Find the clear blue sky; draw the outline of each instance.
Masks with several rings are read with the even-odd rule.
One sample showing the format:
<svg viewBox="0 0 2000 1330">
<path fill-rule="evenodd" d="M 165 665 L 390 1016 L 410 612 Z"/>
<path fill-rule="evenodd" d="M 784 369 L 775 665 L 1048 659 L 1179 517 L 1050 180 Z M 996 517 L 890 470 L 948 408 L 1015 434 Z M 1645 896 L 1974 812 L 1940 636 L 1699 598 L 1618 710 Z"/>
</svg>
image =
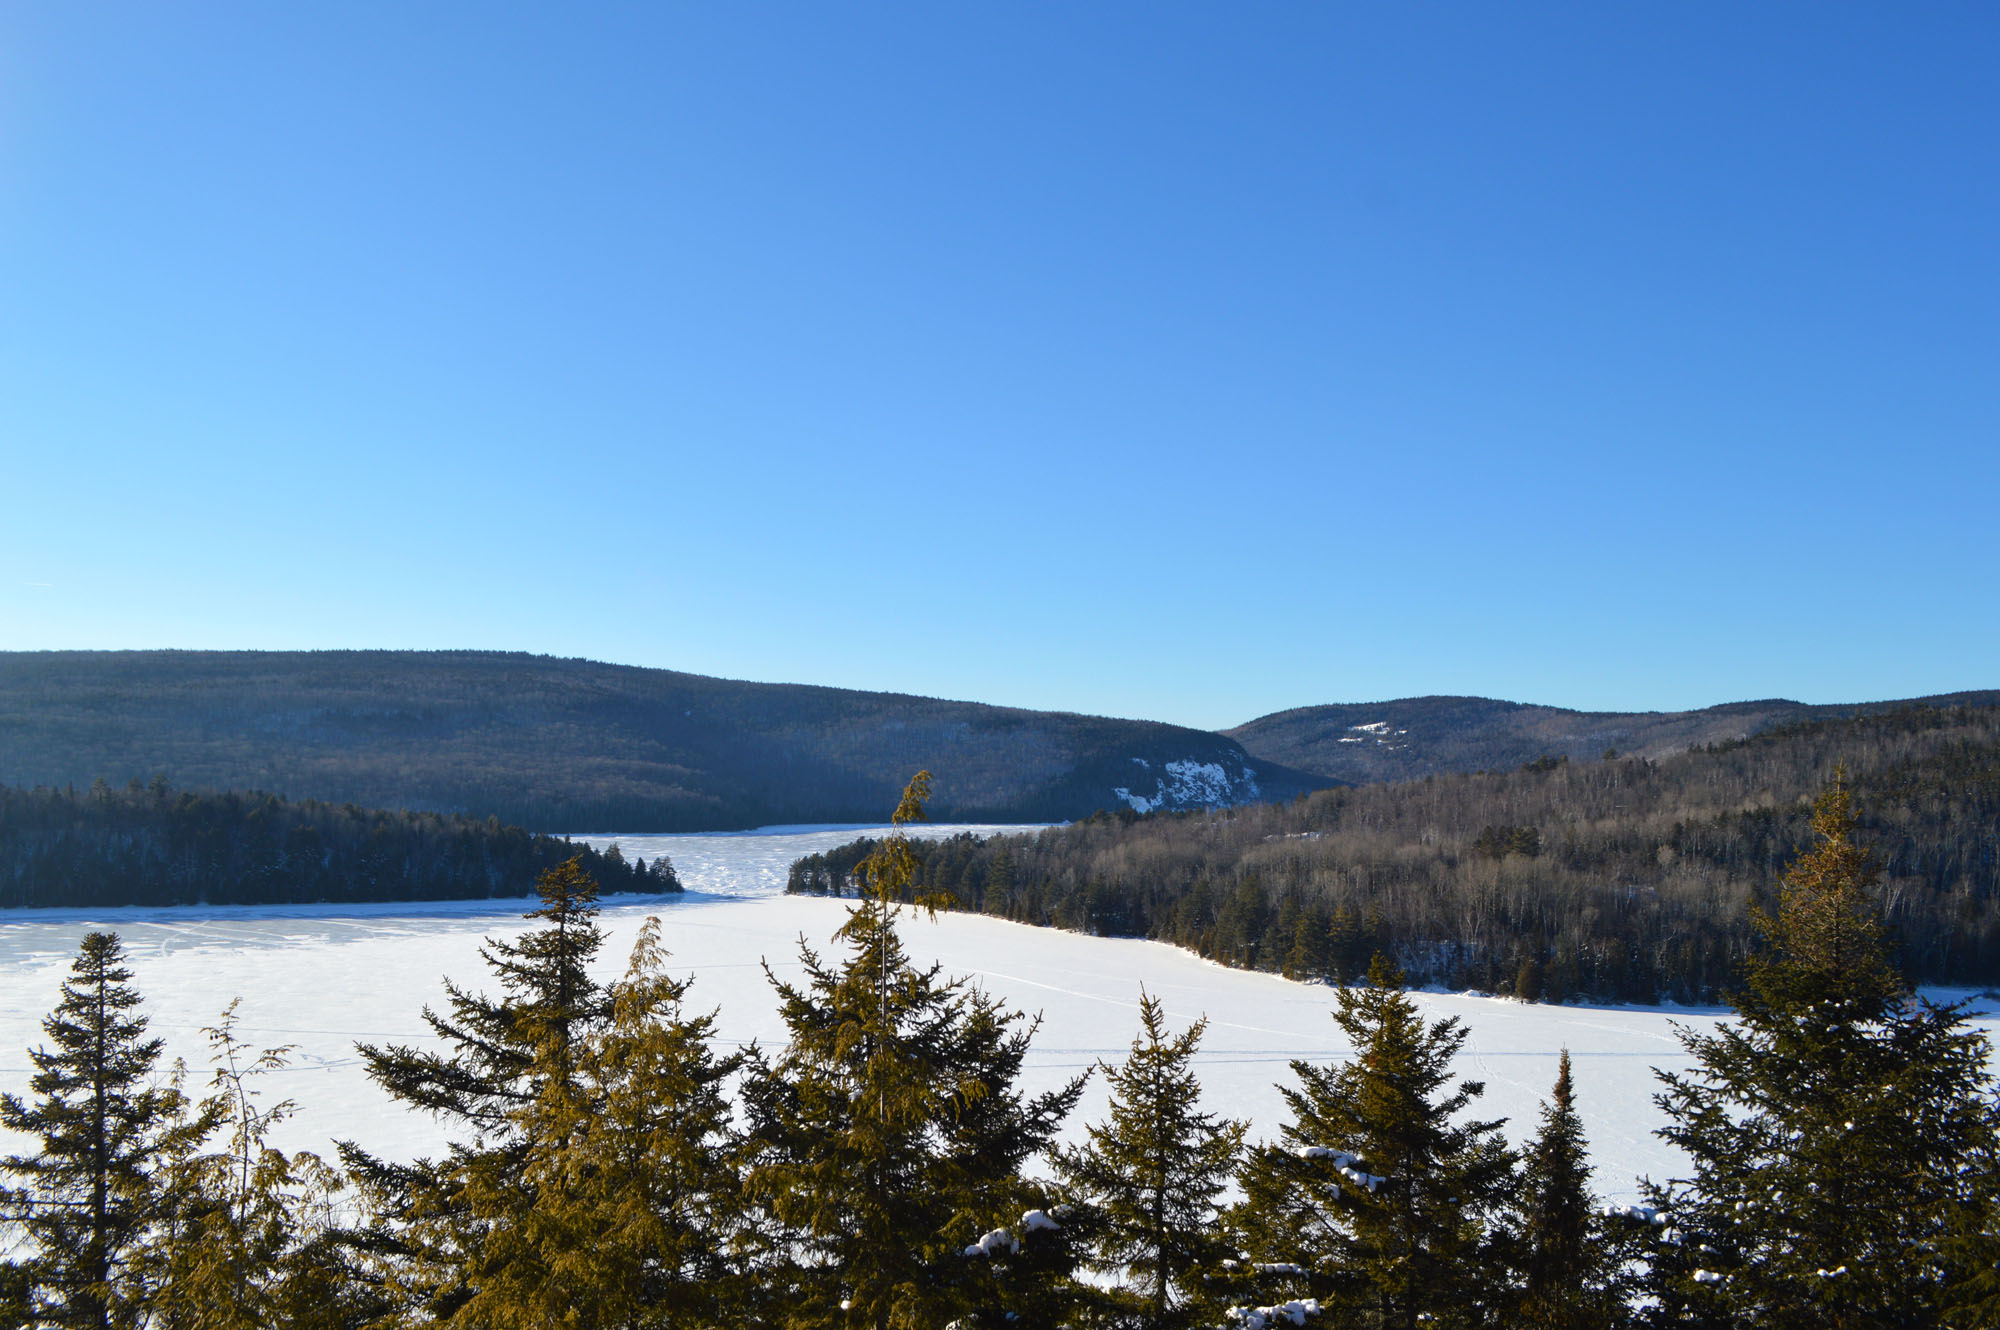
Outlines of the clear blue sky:
<svg viewBox="0 0 2000 1330">
<path fill-rule="evenodd" d="M 1667 709 L 1773 695 L 1840 702 L 2000 684 L 2000 9 L 1990 4 L 482 4 L 7 4 L 0 31 L 0 647 L 483 647 L 1226 726 L 1281 707 L 1451 691 L 1599 709 Z"/>
</svg>

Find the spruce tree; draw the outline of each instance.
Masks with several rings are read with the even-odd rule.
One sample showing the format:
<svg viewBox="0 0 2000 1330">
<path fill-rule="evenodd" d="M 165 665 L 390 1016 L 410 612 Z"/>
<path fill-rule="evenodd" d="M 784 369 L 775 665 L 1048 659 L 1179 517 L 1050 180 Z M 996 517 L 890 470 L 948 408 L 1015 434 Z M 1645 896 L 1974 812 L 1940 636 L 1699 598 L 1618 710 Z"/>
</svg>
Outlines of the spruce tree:
<svg viewBox="0 0 2000 1330">
<path fill-rule="evenodd" d="M 538 877 L 539 906 L 525 916 L 544 923 L 515 942 L 489 940 L 480 952 L 500 983 L 500 997 L 474 994 L 446 980 L 449 1016 L 426 1006 L 422 1016 L 447 1050 L 357 1044 L 372 1078 L 405 1104 L 430 1112 L 461 1133 L 443 1159 L 402 1163 L 378 1159 L 350 1141 L 341 1143 L 342 1159 L 378 1217 L 362 1244 L 383 1256 L 378 1265 L 388 1291 L 419 1315 L 447 1321 L 488 1282 L 506 1274 L 507 1241 L 495 1239 L 495 1190 L 518 1190 L 517 1212 L 532 1203 L 532 1185 L 525 1175 L 536 1106 L 552 1095 L 581 1099 L 576 1064 L 578 1045 L 610 1020 L 610 999 L 586 968 L 601 947 L 596 884 L 576 858 Z M 483 1193 L 488 1213 L 475 1213 L 471 1193 Z"/>
<path fill-rule="evenodd" d="M 772 1241 L 761 1276 L 766 1299 L 758 1323 L 786 1327 L 908 1327 L 1055 1324 L 1063 1312 L 1075 1252 L 1045 1194 L 1022 1176 L 1025 1163 L 1048 1148 L 1084 1082 L 1032 1097 L 1015 1087 L 1034 1027 L 961 980 L 910 963 L 896 930 L 898 902 L 915 881 L 915 860 L 900 827 L 921 818 L 930 776 L 920 772 L 896 810 L 894 832 L 857 871 L 863 892 L 837 936 L 849 950 L 837 966 L 802 944 L 803 984 L 772 981 L 790 1037 L 775 1061 L 754 1066 L 745 1093 L 749 1130 L 748 1191 L 764 1213 Z"/>
<path fill-rule="evenodd" d="M 1352 1043 L 1352 1059 L 1326 1068 L 1294 1060 L 1298 1085 L 1281 1090 L 1290 1114 L 1278 1141 L 1253 1149 L 1242 1178 L 1244 1196 L 1230 1218 L 1244 1256 L 1235 1268 L 1237 1301 L 1262 1303 L 1310 1297 L 1357 1327 L 1412 1330 L 1420 1324 L 1440 1330 L 1485 1324 L 1496 1319 L 1505 1287 L 1495 1223 L 1508 1196 L 1513 1160 L 1494 1121 L 1459 1120 L 1484 1088 L 1478 1081 L 1451 1082 L 1450 1065 L 1469 1033 L 1456 1017 L 1428 1024 L 1405 991 L 1401 972 L 1378 954 L 1370 967 L 1367 986 L 1338 991 L 1335 1019 Z"/>
<path fill-rule="evenodd" d="M 0 1195 L 0 1206 L 13 1216 L 26 1246 L 25 1279 L 35 1325 L 106 1330 L 143 1323 L 149 1296 L 134 1259 L 161 1213 L 161 1170 L 166 1161 L 191 1150 L 212 1128 L 212 1118 L 192 1114 L 177 1081 L 162 1082 L 155 1071 L 163 1042 L 145 1037 L 146 1026 L 117 935 L 94 931 L 84 938 L 56 1007 L 42 1024 L 51 1045 L 30 1049 L 32 1104 L 10 1094 L 0 1095 L 0 1127 L 38 1140 L 37 1152 L 0 1159 L 0 1171 L 13 1181 Z"/>
<path fill-rule="evenodd" d="M 1058 1155 L 1059 1173 L 1086 1216 L 1094 1268 L 1125 1283 L 1113 1298 L 1123 1313 L 1121 1324 L 1160 1330 L 1193 1325 L 1199 1314 L 1212 1311 L 1193 1276 L 1217 1265 L 1230 1254 L 1219 1230 L 1215 1202 L 1233 1178 L 1245 1124 L 1198 1111 L 1200 1087 L 1190 1065 L 1207 1025 L 1199 1019 L 1177 1038 L 1169 1037 L 1162 1003 L 1141 991 L 1141 1030 L 1122 1066 L 1102 1066 L 1112 1090 L 1108 1121 L 1088 1128 L 1087 1144 Z"/>
<path fill-rule="evenodd" d="M 1336 907 L 1331 915 L 1325 945 L 1330 977 L 1336 985 L 1345 986 L 1353 982 L 1364 969 L 1366 956 L 1360 919 L 1350 906 L 1343 904 Z"/>
<path fill-rule="evenodd" d="M 611 1020 L 570 1047 L 570 1076 L 558 1075 L 553 1038 L 542 1044 L 541 1093 L 518 1117 L 525 1152 L 519 1185 L 499 1167 L 474 1167 L 464 1180 L 467 1209 L 485 1225 L 484 1275 L 449 1323 L 460 1326 L 566 1326 L 579 1330 L 725 1324 L 740 1312 L 743 1296 L 734 1247 L 743 1234 L 726 1083 L 742 1067 L 742 1054 L 718 1057 L 712 1050 L 714 1016 L 686 1014 L 683 1003 L 691 982 L 666 975 L 657 919 L 649 919 L 640 933 L 627 974 L 610 988 Z"/>
<path fill-rule="evenodd" d="M 1971 1330 L 1992 1330 L 2000 1325 L 2000 1150 L 1991 1150 L 1968 1161 L 1966 1170 L 1974 1194 L 1950 1218 L 1941 1254 L 1954 1277 L 1944 1296 L 1946 1325 Z"/>
<path fill-rule="evenodd" d="M 1839 777 L 1815 804 L 1816 845 L 1793 863 L 1783 877 L 1776 914 L 1756 919 L 1765 944 L 1731 1002 L 1737 1018 L 1709 1035 L 1681 1034 L 1697 1065 L 1686 1073 L 1662 1073 L 1663 1136 L 1689 1155 L 1690 1175 L 1653 1188 L 1651 1200 L 1669 1213 L 1677 1240 L 1659 1248 L 1654 1277 L 1661 1318 L 1703 1323 L 1852 1330 L 1939 1324 L 1950 1301 L 1993 1256 L 1952 1241 L 1976 1210 L 1995 1144 L 1986 1038 L 1966 1025 L 1961 1010 L 1914 999 L 1893 967 L 1869 894 L 1877 870 L 1854 840 L 1855 821 L 1845 784 Z"/>
<path fill-rule="evenodd" d="M 1296 912 L 1282 970 L 1284 977 L 1295 980 L 1307 980 L 1319 978 L 1326 973 L 1326 943 L 1328 928 L 1326 917 L 1316 909 L 1300 908 Z"/>
<path fill-rule="evenodd" d="M 1581 1118 L 1577 1112 L 1569 1052 L 1564 1049 L 1550 1101 L 1543 1105 L 1540 1131 L 1523 1152 L 1521 1174 L 1517 1187 L 1519 1212 L 1520 1305 L 1513 1318 L 1514 1324 L 1539 1330 L 1602 1330 L 1625 1322 L 1627 1286 L 1623 1271 L 1632 1249 L 1623 1224 L 1597 1207 L 1589 1190 L 1590 1171 Z"/>
</svg>

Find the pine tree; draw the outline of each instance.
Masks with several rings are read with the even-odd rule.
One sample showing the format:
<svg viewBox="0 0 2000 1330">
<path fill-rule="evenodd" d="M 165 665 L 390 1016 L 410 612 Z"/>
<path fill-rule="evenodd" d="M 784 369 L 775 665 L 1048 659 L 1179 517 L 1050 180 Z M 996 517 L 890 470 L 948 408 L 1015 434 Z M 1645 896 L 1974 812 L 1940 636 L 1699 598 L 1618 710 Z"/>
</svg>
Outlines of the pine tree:
<svg viewBox="0 0 2000 1330">
<path fill-rule="evenodd" d="M 192 1114 L 177 1082 L 160 1083 L 155 1071 L 163 1042 L 145 1037 L 147 1019 L 135 1012 L 140 1000 L 116 934 L 95 931 L 84 938 L 56 1008 L 42 1024 L 52 1046 L 31 1049 L 33 1104 L 0 1094 L 0 1126 L 39 1141 L 37 1153 L 0 1159 L 0 1169 L 15 1182 L 0 1194 L 0 1206 L 14 1216 L 29 1253 L 24 1269 L 35 1325 L 103 1329 L 141 1324 L 149 1297 L 134 1260 L 161 1212 L 160 1165 L 192 1149 L 213 1127 L 212 1119 Z"/>
<path fill-rule="evenodd" d="M 1550 1101 L 1543 1106 L 1540 1131 L 1524 1150 L 1519 1184 L 1521 1301 L 1512 1323 L 1537 1330 L 1599 1330 L 1625 1323 L 1627 1287 L 1623 1272 L 1631 1248 L 1622 1223 L 1612 1228 L 1590 1194 L 1586 1144 L 1581 1119 L 1576 1109 L 1570 1058 L 1565 1048 Z"/>
<path fill-rule="evenodd" d="M 1157 1330 L 1193 1325 L 1198 1314 L 1210 1310 L 1192 1275 L 1217 1266 L 1230 1252 L 1219 1231 L 1215 1202 L 1232 1179 L 1245 1125 L 1197 1109 L 1201 1089 L 1190 1065 L 1208 1023 L 1201 1018 L 1177 1038 L 1169 1038 L 1162 1003 L 1141 991 L 1141 1031 L 1121 1067 L 1103 1066 L 1111 1088 L 1110 1120 L 1088 1129 L 1087 1145 L 1059 1154 L 1059 1173 L 1087 1216 L 1094 1267 L 1103 1273 L 1129 1281 L 1115 1300 L 1125 1313 L 1120 1324 Z"/>
<path fill-rule="evenodd" d="M 1081 1078 L 1061 1090 L 1028 1097 L 1015 1087 L 1034 1027 L 960 980 L 911 964 L 896 931 L 897 903 L 915 880 L 915 860 L 900 827 L 920 818 L 930 776 L 919 773 L 894 814 L 897 829 L 857 871 L 863 892 L 837 936 L 849 946 L 845 962 L 834 967 L 803 945 L 804 984 L 773 981 L 790 1038 L 775 1062 L 754 1067 L 744 1093 L 750 1128 L 749 1193 L 765 1212 L 774 1241 L 761 1279 L 768 1299 L 758 1320 L 788 1327 L 917 1327 L 1022 1323 L 1055 1324 L 1075 1254 L 1041 1191 L 1022 1176 L 1025 1162 L 1046 1150 L 1082 1088 Z"/>
<path fill-rule="evenodd" d="M 449 1017 L 426 1007 L 422 1017 L 449 1049 L 443 1052 L 400 1046 L 357 1045 L 372 1077 L 397 1099 L 435 1115 L 463 1133 L 443 1159 L 404 1164 L 377 1159 L 350 1141 L 341 1143 L 342 1159 L 379 1218 L 366 1243 L 387 1258 L 379 1263 L 390 1293 L 405 1300 L 413 1313 L 447 1321 L 489 1281 L 506 1275 L 511 1235 L 498 1232 L 492 1213 L 509 1211 L 493 1197 L 502 1189 L 519 1191 L 513 1214 L 532 1204 L 532 1187 L 525 1175 L 537 1105 L 553 1097 L 582 1100 L 577 1074 L 577 1047 L 611 1019 L 610 999 L 586 968 L 601 947 L 595 882 L 574 858 L 538 877 L 539 906 L 525 916 L 545 923 L 513 943 L 489 940 L 480 952 L 502 986 L 500 998 L 473 994 L 448 981 Z M 473 1195 L 482 1197 L 487 1214 L 474 1213 Z"/>
<path fill-rule="evenodd" d="M 1855 819 L 1840 777 L 1814 807 L 1815 845 L 1784 874 L 1776 915 L 1756 919 L 1767 948 L 1748 968 L 1745 988 L 1730 999 L 1738 1018 L 1709 1035 L 1681 1034 L 1697 1066 L 1685 1073 L 1662 1073 L 1658 1100 L 1670 1123 L 1660 1134 L 1690 1156 L 1691 1176 L 1652 1189 L 1651 1200 L 1668 1212 L 1679 1239 L 1657 1253 L 1654 1289 L 1662 1317 L 1700 1323 L 1845 1330 L 1938 1324 L 1947 1304 L 1972 1273 L 1950 1239 L 1981 1200 L 1976 1189 L 1995 1148 L 1987 1040 L 1965 1024 L 1960 1009 L 1913 999 L 1893 966 L 1868 894 L 1876 868 L 1854 839 Z"/>
<path fill-rule="evenodd" d="M 1355 1050 L 1352 1060 L 1326 1068 L 1293 1061 L 1299 1085 L 1281 1090 L 1291 1116 L 1276 1142 L 1253 1149 L 1242 1179 L 1244 1198 L 1230 1217 L 1248 1264 L 1236 1266 L 1239 1301 L 1311 1297 L 1357 1326 L 1411 1330 L 1420 1324 L 1440 1330 L 1486 1323 L 1495 1317 L 1503 1284 L 1494 1224 L 1508 1195 L 1513 1160 L 1493 1121 L 1458 1121 L 1484 1087 L 1473 1080 L 1450 1085 L 1450 1064 L 1469 1034 L 1457 1017 L 1427 1024 L 1403 988 L 1403 974 L 1379 954 L 1370 966 L 1368 986 L 1338 991 L 1335 1018 Z"/>
</svg>

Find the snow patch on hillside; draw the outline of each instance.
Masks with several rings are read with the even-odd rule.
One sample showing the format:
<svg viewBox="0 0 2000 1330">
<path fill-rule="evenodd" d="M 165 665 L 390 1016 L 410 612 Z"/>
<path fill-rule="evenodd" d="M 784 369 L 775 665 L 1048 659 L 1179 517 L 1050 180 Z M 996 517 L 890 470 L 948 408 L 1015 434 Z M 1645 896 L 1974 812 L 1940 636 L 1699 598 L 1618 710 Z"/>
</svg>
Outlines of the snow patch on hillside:
<svg viewBox="0 0 2000 1330">
<path fill-rule="evenodd" d="M 1364 743 L 1371 737 L 1376 744 L 1390 751 L 1406 750 L 1409 744 L 1394 742 L 1399 738 L 1408 736 L 1408 729 L 1394 727 L 1388 720 L 1348 726 L 1351 733 L 1338 739 L 1339 743 Z"/>
<path fill-rule="evenodd" d="M 1112 794 L 1142 814 L 1164 809 L 1179 809 L 1201 807 L 1224 807 L 1257 799 L 1261 793 L 1251 768 L 1243 767 L 1240 776 L 1233 778 L 1221 763 L 1184 759 L 1164 763 L 1165 775 L 1157 779 L 1155 791 L 1150 795 L 1138 792 L 1130 787 L 1115 787 Z"/>
</svg>

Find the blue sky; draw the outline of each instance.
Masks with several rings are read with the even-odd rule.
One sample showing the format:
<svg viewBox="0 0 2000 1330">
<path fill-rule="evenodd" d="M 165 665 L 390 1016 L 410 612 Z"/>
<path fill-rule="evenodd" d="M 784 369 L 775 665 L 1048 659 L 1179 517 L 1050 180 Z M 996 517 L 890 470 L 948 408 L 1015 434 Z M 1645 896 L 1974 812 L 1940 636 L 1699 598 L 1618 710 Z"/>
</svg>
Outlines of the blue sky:
<svg viewBox="0 0 2000 1330">
<path fill-rule="evenodd" d="M 16 5 L 0 21 L 0 647 L 483 647 L 1226 726 L 1289 705 L 1459 692 L 1599 709 L 1669 709 L 1771 695 L 1840 702 L 2000 684 L 2000 9 L 1978 4 L 1177 5 Z"/>
</svg>

